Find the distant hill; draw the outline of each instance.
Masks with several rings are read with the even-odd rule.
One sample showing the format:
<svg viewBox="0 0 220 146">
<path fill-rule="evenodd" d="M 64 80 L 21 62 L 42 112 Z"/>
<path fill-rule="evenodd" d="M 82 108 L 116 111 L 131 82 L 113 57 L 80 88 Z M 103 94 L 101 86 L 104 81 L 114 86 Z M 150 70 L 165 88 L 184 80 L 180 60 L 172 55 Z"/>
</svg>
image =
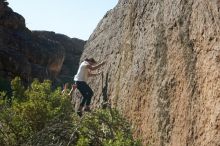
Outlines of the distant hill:
<svg viewBox="0 0 220 146">
<path fill-rule="evenodd" d="M 53 32 L 41 31 L 31 31 L 27 28 L 25 24 L 25 20 L 22 16 L 15 12 L 8 6 L 8 2 L 4 0 L 0 0 L 0 77 L 10 80 L 16 76 L 20 76 L 25 82 L 30 82 L 33 78 L 37 78 L 41 80 L 46 79 L 50 79 L 57 83 L 61 83 L 71 79 L 75 73 L 78 66 L 79 60 L 83 50 L 86 42 L 82 40 L 75 38 L 70 38 L 67 36 Z"/>
</svg>

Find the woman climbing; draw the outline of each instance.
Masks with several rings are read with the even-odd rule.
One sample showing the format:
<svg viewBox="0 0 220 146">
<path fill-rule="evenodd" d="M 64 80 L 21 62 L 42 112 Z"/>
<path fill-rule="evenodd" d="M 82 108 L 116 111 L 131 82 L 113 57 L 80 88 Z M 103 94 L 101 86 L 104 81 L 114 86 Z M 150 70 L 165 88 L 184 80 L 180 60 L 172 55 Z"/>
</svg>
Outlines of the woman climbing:
<svg viewBox="0 0 220 146">
<path fill-rule="evenodd" d="M 74 80 L 76 83 L 76 87 L 80 92 L 82 96 L 81 102 L 77 112 L 80 117 L 82 114 L 83 107 L 84 107 L 84 111 L 90 111 L 90 107 L 91 99 L 93 95 L 93 91 L 92 90 L 87 83 L 88 76 L 89 77 L 99 75 L 103 72 L 96 73 L 92 73 L 90 72 L 96 70 L 105 64 L 105 62 L 103 62 L 97 65 L 97 62 L 92 58 L 86 58 L 80 65 L 76 75 L 75 74 Z"/>
</svg>

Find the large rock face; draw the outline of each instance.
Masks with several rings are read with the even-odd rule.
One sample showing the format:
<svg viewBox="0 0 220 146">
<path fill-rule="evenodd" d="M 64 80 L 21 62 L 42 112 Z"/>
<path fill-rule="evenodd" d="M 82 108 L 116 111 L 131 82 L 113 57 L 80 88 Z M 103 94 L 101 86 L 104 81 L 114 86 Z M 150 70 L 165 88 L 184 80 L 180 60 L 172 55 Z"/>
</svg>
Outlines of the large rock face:
<svg viewBox="0 0 220 146">
<path fill-rule="evenodd" d="M 21 76 L 24 81 L 29 82 L 34 78 L 37 78 L 41 80 L 46 79 L 58 80 L 63 79 L 69 78 L 74 75 L 78 66 L 79 59 L 84 47 L 85 41 L 77 39 L 73 39 L 63 35 L 52 32 L 33 32 L 26 28 L 25 23 L 25 19 L 20 15 L 16 13 L 10 8 L 8 7 L 8 3 L 4 0 L 0 0 L 0 76 L 6 78 L 10 79 L 16 76 Z"/>
<path fill-rule="evenodd" d="M 190 0 L 186 1 L 178 0 L 120 0 L 115 8 L 109 11 L 101 21 L 87 43 L 82 58 L 93 56 L 98 60 L 108 60 L 104 68 L 104 74 L 103 81 L 101 77 L 91 80 L 91 85 L 95 92 L 95 96 L 93 102 L 93 107 L 98 106 L 103 99 L 99 97 L 106 96 L 111 105 L 121 110 L 131 121 L 135 129 L 135 135 L 142 140 L 144 145 L 163 146 L 215 146 L 220 145 L 220 37 L 220 14 L 219 9 L 220 5 L 219 1 L 215 0 L 210 1 L 204 0 Z M 104 88 L 104 94 L 102 94 L 102 85 Z"/>
<path fill-rule="evenodd" d="M 78 68 L 80 58 L 82 53 L 84 49 L 85 41 L 75 38 L 70 38 L 66 36 L 61 34 L 57 34 L 53 32 L 41 31 L 33 31 L 33 34 L 48 41 L 54 41 L 58 43 L 63 48 L 59 48 L 60 50 L 64 49 L 63 51 L 64 55 L 64 59 L 62 65 L 62 66 L 59 71 L 59 73 L 57 77 L 58 80 L 62 80 L 62 82 L 66 81 L 73 80 L 73 76 L 75 75 Z M 61 56 L 57 55 L 60 57 L 63 57 Z M 56 65 L 55 68 L 56 70 Z"/>
</svg>

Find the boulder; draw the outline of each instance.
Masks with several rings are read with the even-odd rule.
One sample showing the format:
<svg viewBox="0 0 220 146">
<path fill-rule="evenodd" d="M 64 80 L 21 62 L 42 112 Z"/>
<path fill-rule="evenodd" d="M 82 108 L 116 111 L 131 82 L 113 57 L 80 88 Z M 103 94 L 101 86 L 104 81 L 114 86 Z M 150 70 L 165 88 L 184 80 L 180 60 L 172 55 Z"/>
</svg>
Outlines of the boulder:
<svg viewBox="0 0 220 146">
<path fill-rule="evenodd" d="M 99 61 L 106 60 L 107 62 L 103 68 L 104 72 L 104 76 L 95 78 L 89 81 L 95 93 L 92 103 L 94 107 L 100 107 L 103 101 L 109 102 L 113 106 L 120 110 L 132 122 L 135 132 L 135 136 L 141 139 L 143 145 L 162 146 L 208 146 L 216 146 L 220 144 L 220 81 L 220 41 L 219 26 L 220 20 L 219 5 L 219 1 L 191 0 L 186 1 L 178 0 L 165 1 L 151 0 L 120 0 L 116 7 L 108 12 L 99 23 L 86 44 L 81 60 L 87 57 L 93 57 Z"/>
<path fill-rule="evenodd" d="M 21 76 L 25 82 L 30 83 L 35 77 L 41 80 L 48 79 L 54 80 L 52 81 L 61 83 L 72 79 L 67 79 L 61 76 L 64 75 L 69 77 L 73 77 L 77 69 L 79 60 L 82 52 L 84 48 L 85 41 L 79 39 L 71 38 L 67 36 L 53 32 L 39 31 L 31 31 L 27 28 L 25 24 L 25 20 L 22 16 L 15 12 L 9 7 L 7 1 L 1 0 L 0 3 L 0 76 L 7 78 L 10 80 L 16 76 Z"/>
</svg>

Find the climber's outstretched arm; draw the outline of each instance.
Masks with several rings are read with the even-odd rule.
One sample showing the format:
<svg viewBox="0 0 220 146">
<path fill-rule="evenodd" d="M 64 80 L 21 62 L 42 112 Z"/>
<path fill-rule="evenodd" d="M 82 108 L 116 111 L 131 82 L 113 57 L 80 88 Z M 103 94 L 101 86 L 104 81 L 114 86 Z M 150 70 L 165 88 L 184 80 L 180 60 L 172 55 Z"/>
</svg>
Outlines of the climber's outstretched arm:
<svg viewBox="0 0 220 146">
<path fill-rule="evenodd" d="M 105 61 L 104 61 L 99 64 L 95 66 L 91 65 L 86 66 L 91 70 L 95 70 L 99 68 L 105 64 Z"/>
<path fill-rule="evenodd" d="M 97 72 L 99 73 L 89 73 L 89 77 L 97 76 L 98 75 L 102 74 L 102 72 Z"/>
<path fill-rule="evenodd" d="M 69 93 L 68 92 L 68 96 L 71 96 L 73 92 L 77 87 L 77 85 L 75 84 L 73 84 L 71 89 Z"/>
</svg>

